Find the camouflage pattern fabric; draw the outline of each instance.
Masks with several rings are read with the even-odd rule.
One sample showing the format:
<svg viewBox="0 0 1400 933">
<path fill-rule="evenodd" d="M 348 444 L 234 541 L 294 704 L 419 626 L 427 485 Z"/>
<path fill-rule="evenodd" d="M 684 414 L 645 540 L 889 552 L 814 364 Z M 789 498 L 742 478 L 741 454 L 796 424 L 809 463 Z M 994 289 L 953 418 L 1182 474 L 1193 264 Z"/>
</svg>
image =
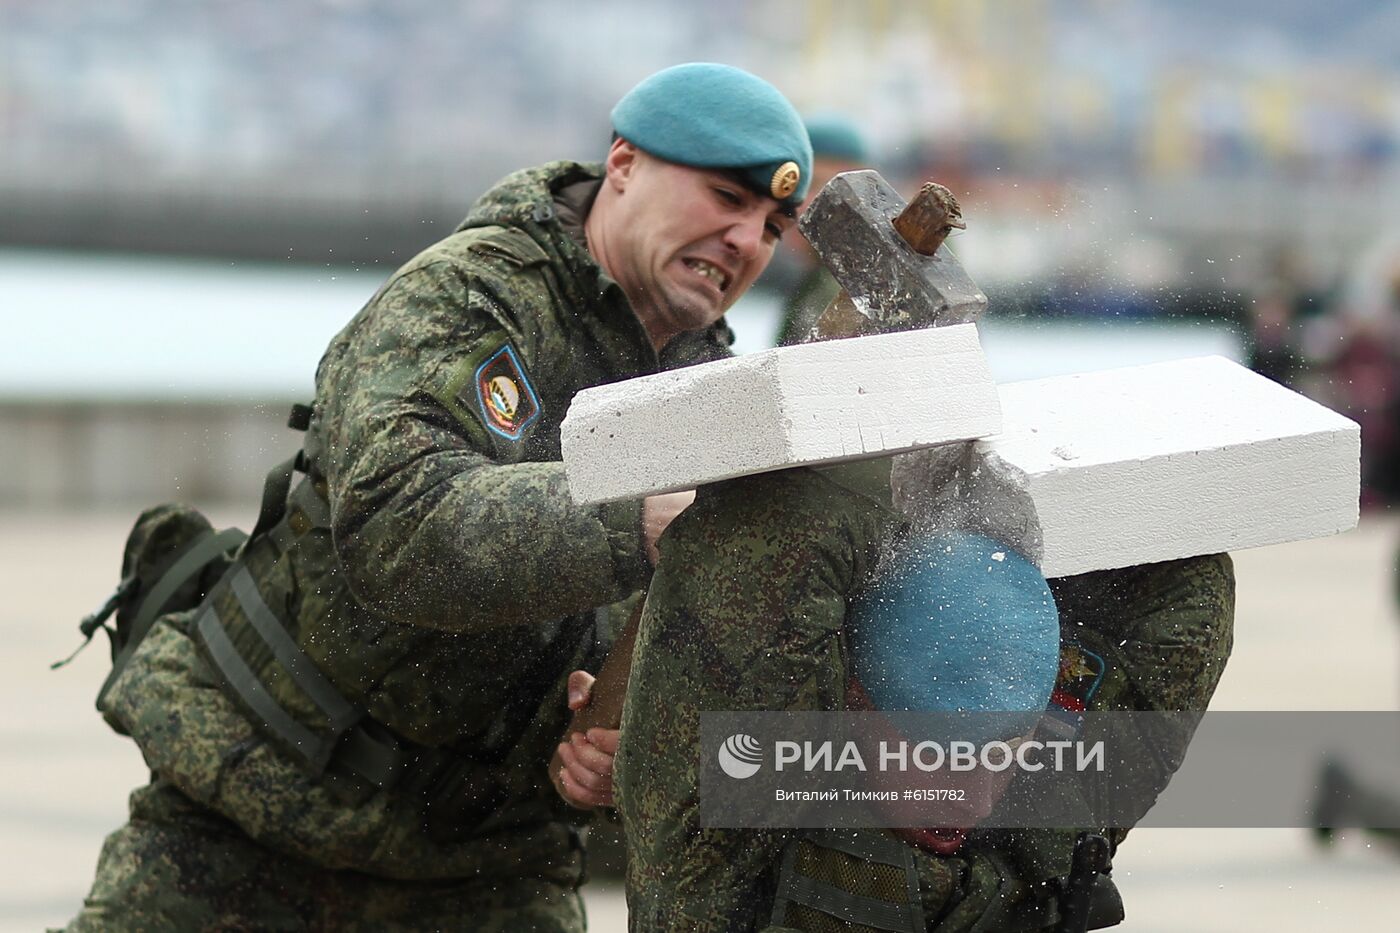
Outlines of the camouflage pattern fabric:
<svg viewBox="0 0 1400 933">
<path fill-rule="evenodd" d="M 700 490 L 696 503 L 675 521 L 661 542 L 662 559 L 650 589 L 636 645 L 614 781 L 629 851 L 627 885 L 632 927 L 638 930 L 749 930 L 764 927 L 772 907 L 778 858 L 791 835 L 778 830 L 704 830 L 698 819 L 699 713 L 724 710 L 829 710 L 842 708 L 847 677 L 841 635 L 846 598 L 857 589 L 903 522 L 885 504 L 810 470 L 794 470 L 730 481 Z M 1233 613 L 1233 581 L 1228 556 L 1218 555 L 1053 581 L 1067 643 L 1088 637 L 1111 654 L 1114 669 L 1094 698 L 1093 708 L 1204 709 L 1229 654 Z M 1067 873 L 1075 830 L 974 834 L 955 856 L 916 853 L 925 915 L 931 931 L 1037 930 L 1057 922 L 1049 880 Z"/>
<path fill-rule="evenodd" d="M 1081 641 L 1113 656 L 1109 679 L 1121 677 L 1121 685 L 1106 684 L 1089 708 L 1104 710 L 1204 710 L 1215 690 L 1232 649 L 1235 594 L 1233 563 L 1226 553 L 1063 577 L 1050 581 L 1066 641 Z"/>
<path fill-rule="evenodd" d="M 574 884 L 528 875 L 455 879 L 438 882 L 407 882 L 350 872 L 328 871 L 276 853 L 249 840 L 237 827 L 194 805 L 166 783 L 159 781 L 132 794 L 130 822 L 107 838 L 101 857 L 102 870 L 81 912 L 67 928 L 74 933 L 120 933 L 124 931 L 436 931 L 468 928 L 485 933 L 569 933 L 584 929 L 583 907 Z"/>
<path fill-rule="evenodd" d="M 311 872 L 344 871 L 346 887 L 387 878 L 468 892 L 494 879 L 508 891 L 516 878 L 535 878 L 549 890 L 573 890 L 580 873 L 572 825 L 585 818 L 558 799 L 544 770 L 567 721 L 563 679 L 572 667 L 598 661 L 592 639 L 554 651 L 571 615 L 591 625 L 595 609 L 633 595 L 647 580 L 638 501 L 583 507 L 569 499 L 559 452 L 559 425 L 578 389 L 728 354 L 727 325 L 674 338 L 658 358 L 619 286 L 605 275 L 576 238 L 576 225 L 599 182 L 600 167 L 561 162 L 516 173 L 479 200 L 458 231 L 399 269 L 331 344 L 321 362 L 306 449 L 311 483 L 329 507 L 331 528 L 292 526 L 299 536 L 285 554 L 261 538 L 242 560 L 261 596 L 327 681 L 435 768 L 384 792 L 345 773 L 308 774 L 277 736 L 228 695 L 183 614 L 158 623 L 106 698 L 104 712 L 134 737 L 154 771 L 163 799 L 184 798 L 171 825 L 214 820 L 247 845 L 227 847 L 227 865 L 297 864 L 282 879 L 312 878 Z M 135 810 L 132 824 L 116 834 L 100 862 L 93 896 L 139 884 L 158 908 L 162 889 L 215 866 L 195 830 L 163 855 Z M 226 589 L 210 599 L 231 643 L 279 705 L 313 733 L 327 724 L 251 624 L 239 599 Z M 301 903 L 311 895 L 284 879 L 282 903 Z M 385 897 L 407 905 L 408 891 Z"/>
<path fill-rule="evenodd" d="M 1103 680 L 1084 705 L 1088 711 L 1205 711 L 1232 651 L 1235 596 L 1233 563 L 1225 553 L 1064 577 L 1049 581 L 1061 615 L 1062 673 L 1072 682 L 1076 658 L 1084 648 L 1105 660 Z M 1000 852 L 1023 878 L 1046 879 L 1068 875 L 1073 844 L 1079 829 L 978 830 L 968 837 L 971 848 Z M 1152 789 L 1143 799 L 1155 799 L 1176 770 L 1190 740 L 1194 724 L 1189 717 L 1169 733 L 1140 736 L 1136 767 L 1128 778 Z M 1126 838 L 1129 827 L 1091 827 L 1105 833 L 1115 846 Z M 1117 735 L 1117 748 L 1122 749 L 1126 736 Z"/>
<path fill-rule="evenodd" d="M 548 798 L 532 809 L 522 803 L 473 827 L 474 832 L 456 837 L 439 833 L 431 824 L 438 814 L 424 811 L 419 801 L 397 790 L 378 791 L 350 799 L 330 782 L 313 780 L 273 746 L 223 692 L 189 636 L 190 613 L 159 619 L 123 676 L 111 710 L 129 729 L 159 782 L 177 790 L 187 801 L 186 813 L 202 805 L 262 847 L 322 868 L 351 871 L 411 881 L 441 881 L 466 878 L 504 878 L 523 873 L 545 877 L 562 884 L 577 883 L 581 870 L 571 831 Z M 543 769 L 543 761 L 524 758 L 534 750 L 523 742 L 520 759 L 508 762 L 524 779 Z M 535 743 L 543 742 L 544 735 L 529 735 Z"/>
<path fill-rule="evenodd" d="M 699 713 L 722 710 L 828 710 L 841 708 L 847 686 L 840 638 L 846 598 L 873 569 L 885 541 L 903 523 L 893 511 L 810 470 L 790 470 L 734 480 L 700 489 L 695 502 L 673 522 L 660 542 L 661 558 L 649 592 L 635 644 L 614 781 L 628 846 L 627 891 L 632 929 L 719 931 L 755 929 L 771 910 L 778 856 L 789 835 L 779 831 L 726 831 L 701 829 L 698 820 Z"/>
</svg>

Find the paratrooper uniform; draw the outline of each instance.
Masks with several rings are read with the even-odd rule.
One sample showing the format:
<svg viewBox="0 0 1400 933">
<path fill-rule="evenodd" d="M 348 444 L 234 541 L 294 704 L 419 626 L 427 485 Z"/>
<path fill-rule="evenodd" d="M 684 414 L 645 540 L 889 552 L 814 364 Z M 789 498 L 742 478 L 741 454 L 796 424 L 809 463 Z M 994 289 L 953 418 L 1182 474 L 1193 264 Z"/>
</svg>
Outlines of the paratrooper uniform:
<svg viewBox="0 0 1400 933">
<path fill-rule="evenodd" d="M 133 792 L 130 822 L 107 839 L 87 904 L 69 929 L 385 929 L 409 915 L 415 928 L 581 930 L 579 813 L 558 800 L 544 767 L 568 722 L 563 683 L 568 671 L 595 663 L 606 639 L 596 611 L 637 592 L 648 580 L 638 501 L 582 507 L 570 501 L 560 458 L 559 426 L 572 395 L 581 388 L 727 355 L 727 326 L 678 336 L 658 356 L 623 293 L 587 253 L 580 227 L 600 183 L 601 167 L 561 162 L 514 174 L 482 198 L 458 231 L 400 268 L 331 344 L 321 362 L 297 482 L 280 519 L 256 536 L 200 609 L 159 618 L 102 696 L 104 715 L 136 740 L 153 772 L 152 784 Z"/>
<path fill-rule="evenodd" d="M 919 927 L 942 932 L 1044 930 L 1058 922 L 1055 884 L 1068 873 L 1075 830 L 974 831 L 956 853 L 938 856 L 876 832 L 874 842 L 893 858 L 868 857 L 870 834 L 830 846 L 793 831 L 708 829 L 699 825 L 699 761 L 699 716 L 704 711 L 840 710 L 846 700 L 849 668 L 844 627 L 848 600 L 868 579 L 883 549 L 896 545 L 905 522 L 866 480 L 848 483 L 846 469 L 830 470 L 797 469 L 739 479 L 704 488 L 666 533 L 637 637 L 615 773 L 616 794 L 628 841 L 628 897 L 632 928 L 639 931 L 864 930 L 877 928 L 836 918 L 851 906 L 884 915 L 918 916 Z M 1051 580 L 1061 622 L 1062 660 L 1056 698 L 1092 710 L 1204 710 L 1231 650 L 1234 595 L 1231 562 L 1224 554 Z M 779 890 L 779 867 L 790 845 L 806 892 L 820 888 L 821 897 L 803 899 Z M 910 905 L 900 858 L 917 881 L 918 902 Z M 1175 765 L 1168 763 L 1145 778 L 1163 787 Z M 816 908 L 823 897 L 836 913 Z M 1121 841 L 1123 829 L 1104 828 Z"/>
<path fill-rule="evenodd" d="M 723 321 L 669 338 L 658 353 L 647 328 L 655 308 L 635 308 L 589 250 L 583 227 L 603 183 L 603 167 L 561 162 L 515 174 L 482 197 L 458 231 L 400 268 L 331 344 L 318 367 L 315 404 L 292 415 L 306 436 L 302 452 L 270 475 L 258 523 L 234 560 L 216 552 L 224 536 L 191 535 L 186 550 L 134 562 L 168 569 L 128 574 L 107 606 L 140 602 L 114 629 L 115 667 L 98 701 L 110 723 L 136 740 L 153 771 L 152 784 L 133 793 L 131 822 L 108 838 L 88 902 L 71 929 L 442 929 L 581 930 L 579 815 L 557 796 L 545 768 L 566 727 L 566 675 L 597 661 L 607 646 L 605 610 L 636 595 L 650 577 L 639 501 L 582 507 L 571 502 L 561 460 L 559 428 L 572 396 L 582 388 L 726 356 L 732 335 Z M 613 128 L 624 141 L 655 158 L 725 174 L 791 211 L 806 196 L 812 151 L 798 114 L 775 87 L 730 65 L 689 62 L 640 81 L 612 110 Z M 142 553 L 191 529 L 185 511 L 158 508 L 143 515 L 128 547 Z M 179 602 L 194 584 L 167 582 L 231 563 L 207 595 Z M 624 272 L 644 246 L 615 231 L 610 237 Z M 82 623 L 89 638 L 105 615 Z"/>
</svg>

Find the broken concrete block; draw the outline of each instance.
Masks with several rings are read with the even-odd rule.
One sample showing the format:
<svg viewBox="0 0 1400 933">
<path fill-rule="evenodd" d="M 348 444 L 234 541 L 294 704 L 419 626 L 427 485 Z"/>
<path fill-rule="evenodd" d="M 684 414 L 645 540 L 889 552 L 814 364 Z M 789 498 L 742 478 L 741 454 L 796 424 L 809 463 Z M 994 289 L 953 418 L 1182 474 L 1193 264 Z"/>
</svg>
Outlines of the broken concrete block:
<svg viewBox="0 0 1400 933">
<path fill-rule="evenodd" d="M 1047 578 L 1328 535 L 1354 527 L 1358 517 L 1360 436 L 1355 422 L 1221 357 L 1207 357 L 1001 385 L 1004 428 L 996 437 L 903 455 L 891 473 L 897 503 L 921 526 L 975 529 L 1002 540 L 1038 564 Z"/>
<path fill-rule="evenodd" d="M 562 451 L 571 493 L 581 504 L 639 497 L 792 466 L 813 466 L 876 456 L 993 434 L 1001 428 L 997 394 L 973 324 L 969 324 L 784 347 L 584 390 L 576 394 L 561 428 Z"/>
</svg>

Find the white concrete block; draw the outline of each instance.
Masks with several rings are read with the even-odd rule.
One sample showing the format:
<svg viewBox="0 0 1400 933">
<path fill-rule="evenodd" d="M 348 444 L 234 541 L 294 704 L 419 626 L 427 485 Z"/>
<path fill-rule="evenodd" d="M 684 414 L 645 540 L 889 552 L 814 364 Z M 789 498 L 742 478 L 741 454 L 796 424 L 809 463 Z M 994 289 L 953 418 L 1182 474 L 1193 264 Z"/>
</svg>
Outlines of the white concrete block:
<svg viewBox="0 0 1400 933">
<path fill-rule="evenodd" d="M 973 324 L 968 324 L 784 347 L 584 390 L 575 396 L 561 428 L 562 450 L 572 497 L 583 504 L 633 498 L 791 466 L 829 464 L 990 435 L 1001 429 L 996 391 Z"/>
<path fill-rule="evenodd" d="M 1358 516 L 1360 435 L 1356 423 L 1239 365 L 1217 356 L 1001 385 L 1003 433 L 971 444 L 905 455 L 893 470 L 898 502 L 921 523 L 978 527 L 1021 549 L 1051 577 L 1328 535 L 1354 527 Z"/>
</svg>

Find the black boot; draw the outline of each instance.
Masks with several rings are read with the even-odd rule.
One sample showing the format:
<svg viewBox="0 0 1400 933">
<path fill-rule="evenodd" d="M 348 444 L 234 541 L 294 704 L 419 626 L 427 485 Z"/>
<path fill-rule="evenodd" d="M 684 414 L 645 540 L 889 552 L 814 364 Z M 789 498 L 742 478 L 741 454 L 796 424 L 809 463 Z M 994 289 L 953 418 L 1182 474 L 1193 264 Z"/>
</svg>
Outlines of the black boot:
<svg viewBox="0 0 1400 933">
<path fill-rule="evenodd" d="M 1334 841 L 1337 830 L 1345 828 L 1359 828 L 1386 845 L 1400 849 L 1400 798 L 1366 787 L 1351 775 L 1341 763 L 1333 759 L 1326 759 L 1323 764 L 1319 776 L 1311 814 L 1315 837 L 1319 844 L 1328 845 Z"/>
</svg>

